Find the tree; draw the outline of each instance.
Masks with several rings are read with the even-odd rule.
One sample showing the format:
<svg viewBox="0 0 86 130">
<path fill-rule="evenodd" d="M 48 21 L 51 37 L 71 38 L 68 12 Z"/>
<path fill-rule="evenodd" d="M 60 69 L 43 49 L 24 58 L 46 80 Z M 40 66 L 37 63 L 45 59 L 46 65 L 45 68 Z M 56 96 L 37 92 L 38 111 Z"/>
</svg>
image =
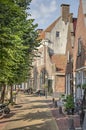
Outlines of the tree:
<svg viewBox="0 0 86 130">
<path fill-rule="evenodd" d="M 74 99 L 72 95 L 67 95 L 66 99 L 66 103 L 64 104 L 65 108 L 65 109 L 68 113 L 69 114 L 73 114 L 74 112 Z"/>
<path fill-rule="evenodd" d="M 1 85 L 3 89 L 1 99 L 2 103 L 4 101 L 5 87 L 6 85 L 10 85 L 11 86 L 14 84 L 18 83 L 22 83 L 22 81 L 26 80 L 26 79 L 29 74 L 29 68 L 30 70 L 32 60 L 34 55 L 33 51 L 39 44 L 38 45 L 39 41 L 37 39 L 38 35 L 36 31 L 36 29 L 37 25 L 34 25 L 32 19 L 27 20 L 27 14 L 26 10 L 30 3 L 32 1 L 30 0 L 1 0 L 0 3 L 0 42 L 0 85 Z M 27 5 L 28 3 L 28 6 Z"/>
</svg>

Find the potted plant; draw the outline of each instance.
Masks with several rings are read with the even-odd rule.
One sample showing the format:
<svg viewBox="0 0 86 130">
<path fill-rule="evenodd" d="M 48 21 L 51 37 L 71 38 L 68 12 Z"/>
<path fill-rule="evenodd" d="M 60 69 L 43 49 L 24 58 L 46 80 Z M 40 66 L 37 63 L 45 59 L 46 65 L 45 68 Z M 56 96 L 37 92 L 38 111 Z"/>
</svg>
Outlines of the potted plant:
<svg viewBox="0 0 86 130">
<path fill-rule="evenodd" d="M 68 116 L 70 114 L 74 114 L 74 99 L 72 95 L 67 95 L 65 105 L 65 111 L 66 109 Z"/>
<path fill-rule="evenodd" d="M 83 101 L 82 100 L 83 105 L 82 103 L 84 109 L 86 109 L 86 83 L 82 85 L 82 87 L 84 90 Z"/>
<path fill-rule="evenodd" d="M 77 88 L 81 88 L 81 84 L 79 84 L 78 83 Z"/>
</svg>

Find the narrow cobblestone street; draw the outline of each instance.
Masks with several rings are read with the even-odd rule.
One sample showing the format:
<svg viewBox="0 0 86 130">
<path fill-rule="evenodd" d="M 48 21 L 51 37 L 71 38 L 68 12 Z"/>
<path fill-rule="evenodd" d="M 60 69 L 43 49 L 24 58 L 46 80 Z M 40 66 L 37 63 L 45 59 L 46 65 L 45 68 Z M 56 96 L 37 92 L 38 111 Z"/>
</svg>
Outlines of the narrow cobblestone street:
<svg viewBox="0 0 86 130">
<path fill-rule="evenodd" d="M 59 109 L 58 108 L 54 108 L 52 103 L 51 103 L 49 105 L 50 106 L 50 109 L 55 120 L 56 120 L 57 126 L 58 126 L 59 130 L 82 130 L 80 126 L 80 118 L 78 114 L 74 114 L 74 115 L 68 116 L 69 115 L 63 114 L 63 113 L 61 114 L 59 113 Z M 71 126 L 69 125 L 69 119 L 73 119 L 73 122 L 74 122 L 71 129 Z M 73 128 L 74 125 L 74 128 Z M 69 128 L 70 128 L 70 129 Z M 75 129 L 74 129 L 75 128 Z"/>
<path fill-rule="evenodd" d="M 46 101 L 45 97 L 41 97 L 31 96 L 23 94 L 18 94 L 17 99 L 17 105 L 14 106 L 16 107 L 11 108 L 11 113 L 6 117 L 2 117 L 4 118 L 0 119 L 0 130 L 58 130 L 57 125 L 54 118 L 53 117 L 46 102 Z"/>
<path fill-rule="evenodd" d="M 17 97 L 17 105 L 16 105 L 13 107 L 11 107 L 11 112 L 10 114 L 6 116 L 1 118 L 0 121 L 0 130 L 69 130 L 69 126 L 68 122 L 69 118 L 67 115 L 61 114 L 59 112 L 58 108 L 55 108 L 52 102 L 52 98 L 48 96 L 47 99 L 43 96 L 35 96 L 22 93 L 19 93 Z M 75 130 L 81 130 L 80 124 L 80 120 L 79 115 L 76 114 L 72 116 L 73 120 L 74 120 L 74 124 Z"/>
</svg>

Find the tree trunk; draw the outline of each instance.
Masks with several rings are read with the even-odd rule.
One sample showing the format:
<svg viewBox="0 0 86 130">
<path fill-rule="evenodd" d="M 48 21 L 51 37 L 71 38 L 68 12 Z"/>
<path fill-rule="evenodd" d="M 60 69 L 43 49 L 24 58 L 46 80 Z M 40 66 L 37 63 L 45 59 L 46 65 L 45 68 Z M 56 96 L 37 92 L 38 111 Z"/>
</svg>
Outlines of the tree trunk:
<svg viewBox="0 0 86 130">
<path fill-rule="evenodd" d="M 13 92 L 13 86 L 11 84 L 10 88 L 11 86 L 10 93 L 10 103 L 13 103 L 13 95 L 12 90 Z"/>
<path fill-rule="evenodd" d="M 1 95 L 1 103 L 3 103 L 5 98 L 5 95 L 6 85 L 4 85 L 2 86 Z"/>
</svg>

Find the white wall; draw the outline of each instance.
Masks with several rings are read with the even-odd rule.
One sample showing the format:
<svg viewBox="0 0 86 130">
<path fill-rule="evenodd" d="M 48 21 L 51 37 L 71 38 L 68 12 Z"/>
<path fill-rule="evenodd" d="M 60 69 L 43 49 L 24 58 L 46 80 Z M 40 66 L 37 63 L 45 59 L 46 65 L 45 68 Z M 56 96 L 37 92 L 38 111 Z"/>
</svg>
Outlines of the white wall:
<svg viewBox="0 0 86 130">
<path fill-rule="evenodd" d="M 64 21 L 61 20 L 63 19 L 60 19 L 50 33 L 48 33 L 50 32 L 46 33 L 46 38 L 48 38 L 51 42 L 52 43 L 48 45 L 54 50 L 54 53 L 59 54 L 65 54 L 66 50 L 67 39 L 68 27 L 69 23 L 67 21 L 66 25 Z M 56 37 L 56 31 L 60 32 L 60 37 Z"/>
</svg>

